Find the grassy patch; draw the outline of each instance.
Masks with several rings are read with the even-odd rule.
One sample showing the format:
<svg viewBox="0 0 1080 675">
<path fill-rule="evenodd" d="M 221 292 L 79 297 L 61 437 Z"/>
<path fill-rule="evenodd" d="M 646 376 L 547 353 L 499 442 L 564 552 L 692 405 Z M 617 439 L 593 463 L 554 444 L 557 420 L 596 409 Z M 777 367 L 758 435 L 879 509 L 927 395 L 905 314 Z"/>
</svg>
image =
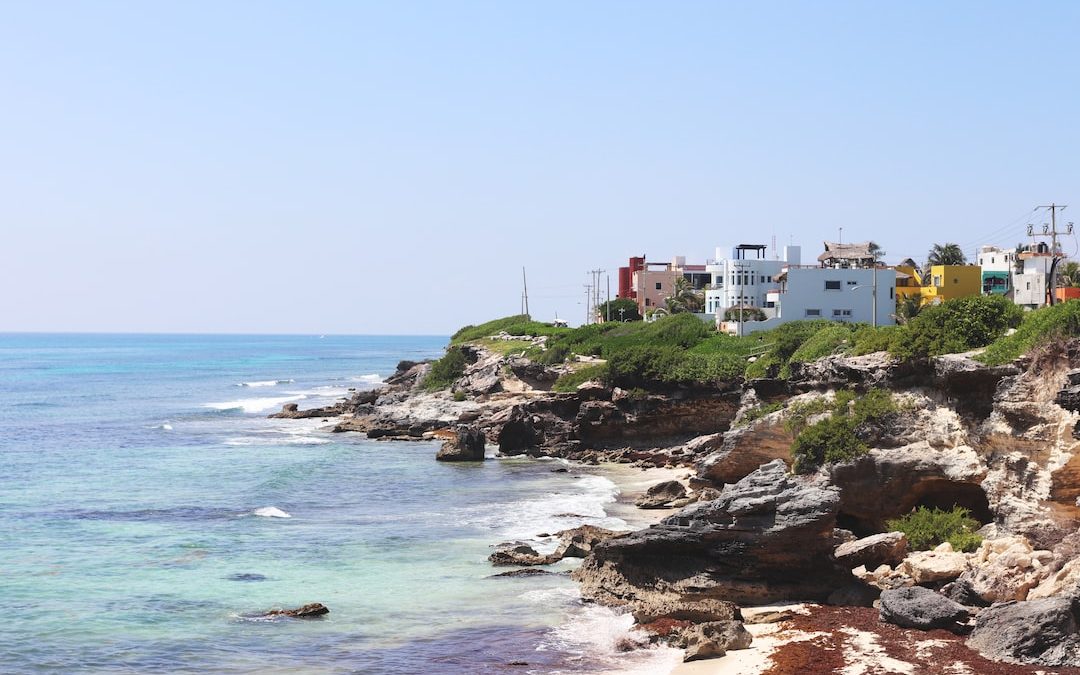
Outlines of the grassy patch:
<svg viewBox="0 0 1080 675">
<path fill-rule="evenodd" d="M 1070 301 L 1026 313 L 1014 334 L 1001 337 L 988 346 L 984 353 L 975 358 L 989 365 L 998 365 L 1010 362 L 1034 348 L 1058 338 L 1064 338 L 1080 335 L 1080 301 Z"/>
<path fill-rule="evenodd" d="M 534 337 L 545 335 L 552 336 L 567 332 L 569 328 L 558 328 L 546 323 L 532 321 L 528 315 L 515 315 L 490 321 L 476 326 L 470 325 L 460 329 L 451 337 L 451 344 L 459 344 L 488 337 L 503 332 L 510 335 Z"/>
<path fill-rule="evenodd" d="M 471 341 L 474 344 L 484 347 L 490 351 L 504 355 L 511 354 L 520 354 L 528 350 L 533 346 L 530 340 L 504 340 L 483 338 Z"/>
<path fill-rule="evenodd" d="M 908 514 L 899 518 L 887 521 L 886 526 L 890 531 L 904 531 L 912 550 L 928 550 L 948 541 L 954 550 L 967 552 L 975 550 L 983 539 L 974 532 L 981 526 L 978 521 L 970 517 L 970 512 L 960 506 L 947 511 L 935 508 L 931 509 L 920 506 Z"/>
</svg>

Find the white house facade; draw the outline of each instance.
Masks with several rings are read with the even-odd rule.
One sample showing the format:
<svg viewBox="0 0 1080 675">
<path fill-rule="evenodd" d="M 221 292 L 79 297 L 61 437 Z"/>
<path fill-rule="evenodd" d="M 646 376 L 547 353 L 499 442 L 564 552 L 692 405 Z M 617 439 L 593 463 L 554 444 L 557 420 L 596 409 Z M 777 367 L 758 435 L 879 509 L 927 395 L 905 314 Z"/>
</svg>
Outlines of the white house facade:
<svg viewBox="0 0 1080 675">
<path fill-rule="evenodd" d="M 784 260 L 765 259 L 766 246 L 743 244 L 732 249 L 729 258 L 722 258 L 722 248 L 716 248 L 716 260 L 705 267 L 711 275 L 711 283 L 705 294 L 705 313 L 722 315 L 730 307 L 753 307 L 763 310 L 767 316 L 775 316 L 775 306 L 769 301 L 769 294 L 779 289 L 780 284 L 778 278 L 783 269 L 790 264 L 799 265 L 800 248 L 796 246 L 784 247 Z"/>
</svg>

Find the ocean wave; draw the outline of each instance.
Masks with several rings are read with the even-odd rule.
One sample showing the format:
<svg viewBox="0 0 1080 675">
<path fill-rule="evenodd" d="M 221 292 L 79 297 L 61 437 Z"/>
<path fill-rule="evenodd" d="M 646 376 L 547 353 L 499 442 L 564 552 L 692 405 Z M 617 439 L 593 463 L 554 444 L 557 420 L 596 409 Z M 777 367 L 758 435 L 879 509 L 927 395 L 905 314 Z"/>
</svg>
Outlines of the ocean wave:
<svg viewBox="0 0 1080 675">
<path fill-rule="evenodd" d="M 626 529 L 625 521 L 608 515 L 605 510 L 606 505 L 614 502 L 619 492 L 617 485 L 606 477 L 591 475 L 584 475 L 569 484 L 566 491 L 551 492 L 507 503 L 479 505 L 462 513 L 462 522 L 467 525 L 493 531 L 500 540 L 521 540 L 531 542 L 538 551 L 554 548 L 558 543 L 553 540 L 542 540 L 535 536 L 540 533 L 552 533 L 586 523 L 610 529 Z"/>
<path fill-rule="evenodd" d="M 235 447 L 278 446 L 298 446 L 330 444 L 331 440 L 319 437 L 296 434 L 279 437 L 265 437 L 243 436 L 229 438 L 222 442 L 223 445 Z"/>
<path fill-rule="evenodd" d="M 302 400 L 308 397 L 303 394 L 281 397 L 274 397 L 241 399 L 232 401 L 204 404 L 203 407 L 221 411 L 240 410 L 246 413 L 257 413 L 281 407 L 285 403 Z"/>
<path fill-rule="evenodd" d="M 267 387 L 292 383 L 296 380 L 290 379 L 281 379 L 279 380 L 270 380 L 246 382 L 237 383 L 236 386 L 253 388 L 262 387 Z"/>
<path fill-rule="evenodd" d="M 378 384 L 383 382 L 383 378 L 378 374 L 367 374 L 358 376 L 350 377 L 350 381 L 372 384 Z"/>
<path fill-rule="evenodd" d="M 553 629 L 537 648 L 541 651 L 555 650 L 571 654 L 590 664 L 590 671 L 607 675 L 623 674 L 629 675 L 670 672 L 682 662 L 683 651 L 665 646 L 648 646 L 626 652 L 626 644 L 643 644 L 641 632 L 633 630 L 633 616 L 627 613 L 620 613 L 610 608 L 596 605 L 583 605 L 579 602 L 571 611 L 567 621 Z"/>
<path fill-rule="evenodd" d="M 292 515 L 276 507 L 269 506 L 267 507 L 263 507 L 256 509 L 252 512 L 252 515 L 271 518 L 291 518 Z"/>
</svg>

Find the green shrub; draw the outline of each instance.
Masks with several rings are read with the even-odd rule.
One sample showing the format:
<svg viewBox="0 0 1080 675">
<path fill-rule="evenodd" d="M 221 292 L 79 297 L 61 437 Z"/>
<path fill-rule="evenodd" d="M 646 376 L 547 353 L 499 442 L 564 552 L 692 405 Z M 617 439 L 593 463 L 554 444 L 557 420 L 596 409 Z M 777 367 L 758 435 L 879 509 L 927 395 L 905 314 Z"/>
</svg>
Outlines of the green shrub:
<svg viewBox="0 0 1080 675">
<path fill-rule="evenodd" d="M 963 352 L 988 345 L 1002 336 L 1009 329 L 1019 325 L 1023 317 L 1023 311 L 1010 300 L 998 295 L 984 296 L 969 296 L 926 307 L 914 318 L 894 333 L 889 350 L 898 358 L 909 359 Z"/>
<path fill-rule="evenodd" d="M 947 511 L 934 508 L 930 509 L 920 506 L 908 514 L 899 518 L 887 521 L 886 526 L 890 531 L 904 531 L 912 550 L 928 550 L 948 541 L 956 551 L 972 551 L 978 547 L 983 538 L 974 533 L 982 526 L 978 521 L 970 517 L 970 513 L 966 508 L 956 507 Z"/>
<path fill-rule="evenodd" d="M 462 391 L 456 391 L 453 395 L 453 400 L 457 402 L 463 402 L 466 398 L 466 394 Z"/>
<path fill-rule="evenodd" d="M 889 351 L 898 329 L 898 326 L 884 326 L 874 327 L 866 325 L 860 325 L 856 330 L 852 338 L 852 345 L 850 353 L 857 356 L 882 351 Z"/>
<path fill-rule="evenodd" d="M 824 319 L 815 321 L 794 321 L 783 324 L 772 330 L 758 335 L 759 340 L 766 351 L 755 361 L 746 368 L 746 378 L 775 377 L 786 378 L 790 376 L 789 361 L 804 343 L 821 330 L 837 325 Z"/>
<path fill-rule="evenodd" d="M 834 414 L 807 427 L 797 436 L 792 447 L 792 453 L 794 460 L 794 470 L 798 473 L 808 472 L 823 464 L 850 460 L 865 453 L 868 448 L 856 435 L 854 421 L 850 416 Z"/>
<path fill-rule="evenodd" d="M 745 322 L 758 321 L 765 321 L 767 317 L 762 309 L 755 307 L 744 307 L 740 309 L 739 307 L 730 307 L 725 310 L 723 317 L 723 321 L 735 322 L 739 321 L 741 315 L 741 320 Z"/>
<path fill-rule="evenodd" d="M 439 390 L 447 388 L 456 380 L 462 376 L 467 365 L 467 361 L 461 348 L 457 346 L 451 346 L 441 358 L 433 363 L 430 370 L 423 383 L 424 388 L 428 390 Z"/>
<path fill-rule="evenodd" d="M 595 364 L 561 375 L 552 386 L 552 390 L 556 392 L 570 393 L 576 391 L 577 387 L 585 382 L 592 380 L 603 382 L 607 380 L 607 364 Z"/>
<path fill-rule="evenodd" d="M 810 362 L 840 352 L 845 351 L 850 347 L 853 336 L 853 326 L 849 324 L 838 323 L 822 328 L 808 337 L 790 356 L 789 362 Z"/>
<path fill-rule="evenodd" d="M 872 389 L 861 396 L 850 390 L 839 390 L 831 400 L 822 398 L 789 407 L 789 414 L 786 423 L 788 430 L 797 435 L 792 447 L 795 471 L 801 473 L 810 471 L 821 465 L 851 460 L 867 452 L 868 447 L 860 434 L 865 434 L 866 430 L 859 427 L 869 422 L 877 422 L 899 410 L 890 393 L 882 389 Z M 832 415 L 807 426 L 807 418 L 830 410 Z"/>
<path fill-rule="evenodd" d="M 1074 300 L 1033 311 L 1025 314 L 1021 323 L 1014 334 L 1000 338 L 988 346 L 985 352 L 976 358 L 989 365 L 998 365 L 1010 362 L 1037 346 L 1047 343 L 1056 338 L 1064 338 L 1080 335 L 1080 301 Z"/>
</svg>

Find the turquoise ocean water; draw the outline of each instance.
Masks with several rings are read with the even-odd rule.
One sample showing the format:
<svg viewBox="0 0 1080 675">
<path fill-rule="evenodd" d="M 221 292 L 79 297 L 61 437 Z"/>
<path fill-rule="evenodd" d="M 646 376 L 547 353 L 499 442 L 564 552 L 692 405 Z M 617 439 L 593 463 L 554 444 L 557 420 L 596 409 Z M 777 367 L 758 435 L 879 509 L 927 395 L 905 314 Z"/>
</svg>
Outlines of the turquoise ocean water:
<svg viewBox="0 0 1080 675">
<path fill-rule="evenodd" d="M 0 645 L 0 672 L 299 672 L 330 673 L 663 672 L 672 657 L 666 650 L 622 655 L 614 647 L 630 621 L 608 610 L 581 604 L 574 583 L 562 576 L 495 578 L 486 557 L 494 543 L 590 523 L 617 527 L 624 524 L 610 514 L 617 486 L 604 475 L 583 470 L 553 474 L 553 462 L 511 458 L 468 465 L 435 463 L 435 444 L 374 442 L 356 434 L 331 434 L 322 420 L 268 420 L 265 416 L 291 400 L 305 407 L 324 405 L 357 388 L 373 387 L 401 360 L 438 356 L 447 339 L 436 337 L 73 335 L 0 334 L 0 612 L 8 619 Z M 332 610 L 324 620 L 259 620 L 250 617 L 273 607 L 289 607 L 321 601 Z M 271 507 L 291 517 L 268 517 Z"/>
</svg>

